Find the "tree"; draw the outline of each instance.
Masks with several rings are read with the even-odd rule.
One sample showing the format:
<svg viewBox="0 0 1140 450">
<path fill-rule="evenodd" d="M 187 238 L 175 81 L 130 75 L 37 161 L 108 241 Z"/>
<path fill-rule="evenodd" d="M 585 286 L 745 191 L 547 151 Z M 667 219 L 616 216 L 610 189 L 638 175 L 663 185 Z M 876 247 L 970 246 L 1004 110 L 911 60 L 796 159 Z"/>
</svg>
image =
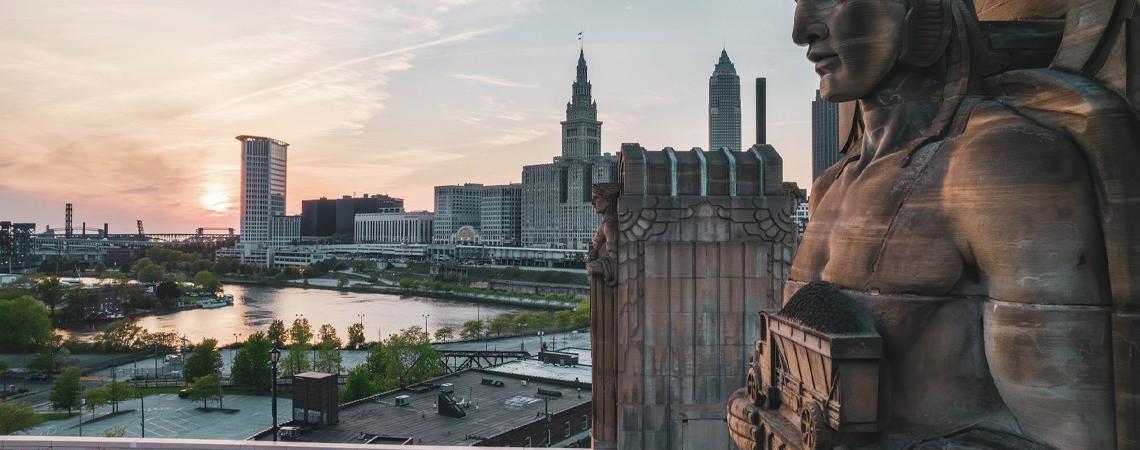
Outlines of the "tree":
<svg viewBox="0 0 1140 450">
<path fill-rule="evenodd" d="M 363 398 L 371 395 L 376 392 L 372 384 L 370 375 L 366 366 L 358 366 L 348 371 L 346 383 L 340 395 L 340 402 L 343 403 Z"/>
<path fill-rule="evenodd" d="M 349 282 L 348 277 L 342 274 L 337 276 L 337 286 L 342 289 L 349 285 Z"/>
<path fill-rule="evenodd" d="M 288 377 L 310 370 L 309 360 L 304 356 L 308 350 L 308 346 L 303 344 L 295 344 L 289 347 L 282 363 L 282 374 Z"/>
<path fill-rule="evenodd" d="M 312 327 L 307 319 L 308 318 L 300 317 L 295 319 L 289 331 L 290 335 L 291 344 L 309 346 L 313 337 L 313 332 Z"/>
<path fill-rule="evenodd" d="M 136 273 L 136 275 L 144 269 L 155 264 L 149 257 L 143 257 L 136 261 L 131 267 L 131 271 Z"/>
<path fill-rule="evenodd" d="M 480 320 L 469 320 L 464 323 L 460 333 L 460 338 L 467 340 L 478 339 L 483 335 L 484 329 L 484 323 Z"/>
<path fill-rule="evenodd" d="M 176 283 L 169 281 L 165 281 L 158 284 L 155 289 L 155 294 L 158 301 L 159 305 L 165 308 L 173 308 L 182 295 L 181 290 Z"/>
<path fill-rule="evenodd" d="M 335 327 L 330 324 L 323 324 L 319 329 L 319 343 L 322 345 L 328 343 L 332 344 L 333 348 L 338 348 L 342 346 L 342 341 L 337 335 Z"/>
<path fill-rule="evenodd" d="M 360 323 L 353 323 L 348 328 L 348 335 L 349 339 L 347 347 L 350 349 L 358 349 L 363 347 L 365 343 L 364 326 Z"/>
<path fill-rule="evenodd" d="M 271 392 L 271 357 L 269 353 L 273 347 L 272 343 L 264 333 L 256 332 L 248 337 L 244 344 L 234 357 L 232 371 L 233 380 L 235 384 L 249 388 L 257 394 L 263 394 Z"/>
<path fill-rule="evenodd" d="M 92 289 L 85 289 L 81 287 L 75 287 L 67 290 L 65 294 L 65 302 L 60 315 L 55 318 L 58 322 L 69 322 L 79 321 L 85 318 L 86 309 L 88 304 L 93 304 L 98 302 L 98 293 Z"/>
<path fill-rule="evenodd" d="M 62 299 L 64 294 L 64 287 L 57 277 L 48 277 L 37 284 L 36 291 L 40 299 L 50 310 L 50 315 L 54 317 L 56 308 Z"/>
<path fill-rule="evenodd" d="M 106 394 L 108 403 L 112 405 L 112 411 L 117 412 L 118 403 L 132 398 L 135 396 L 135 392 L 126 382 L 120 381 L 113 381 L 101 389 L 104 389 Z"/>
<path fill-rule="evenodd" d="M 192 400 L 203 400 L 203 408 L 207 408 L 207 401 L 211 399 L 216 399 L 219 404 L 219 409 L 224 407 L 222 403 L 224 395 L 218 374 L 214 373 L 197 378 L 194 382 L 191 389 L 189 397 Z"/>
<path fill-rule="evenodd" d="M 279 348 L 284 346 L 284 343 L 286 331 L 282 320 L 276 319 L 271 322 L 267 332 L 267 337 L 274 346 Z"/>
<path fill-rule="evenodd" d="M 451 341 L 454 336 L 454 329 L 448 326 L 444 326 L 437 329 L 434 333 L 435 341 L 438 342 L 442 342 Z"/>
<path fill-rule="evenodd" d="M 78 408 L 80 405 L 82 386 L 80 382 L 81 373 L 79 368 L 75 367 L 69 367 L 63 371 L 61 375 L 55 379 L 49 394 L 49 399 L 54 409 L 59 409 L 66 408 L 69 414 L 73 408 Z"/>
<path fill-rule="evenodd" d="M 39 304 L 33 297 L 27 295 L 8 301 L 0 301 L 0 334 L 0 349 L 23 352 L 47 341 L 52 331 L 52 326 L 48 310 Z"/>
<path fill-rule="evenodd" d="M 161 265 L 147 265 L 137 272 L 138 281 L 152 283 L 162 281 L 165 276 L 165 272 Z"/>
<path fill-rule="evenodd" d="M 0 435 L 6 435 L 35 426 L 42 422 L 42 418 L 35 412 L 31 406 L 5 402 L 0 403 Z"/>
<path fill-rule="evenodd" d="M 101 261 L 99 261 L 93 266 L 93 270 L 96 276 L 102 278 L 108 267 Z"/>
<path fill-rule="evenodd" d="M 142 348 L 146 340 L 148 333 L 146 329 L 137 324 L 136 320 L 131 319 L 129 320 L 122 320 L 113 322 L 103 329 L 101 333 L 95 337 L 95 341 L 102 350 L 109 351 L 115 351 L 132 350 Z"/>
<path fill-rule="evenodd" d="M 10 362 L 6 360 L 0 360 L 0 387 L 3 390 L 2 397 L 5 401 L 8 394 L 7 383 L 7 373 L 10 368 Z"/>
<path fill-rule="evenodd" d="M 490 332 L 494 332 L 496 336 L 501 336 L 505 332 L 509 332 L 514 326 L 510 317 L 506 315 L 501 315 L 494 318 L 490 321 L 489 328 Z"/>
<path fill-rule="evenodd" d="M 108 403 L 109 396 L 105 388 L 93 388 L 84 390 L 82 394 L 84 402 L 84 406 L 91 414 L 93 420 L 95 417 L 95 412 L 98 407 Z"/>
<path fill-rule="evenodd" d="M 382 391 L 410 384 L 440 375 L 444 372 L 442 359 L 439 353 L 432 347 L 427 334 L 418 326 L 413 326 L 389 337 L 371 348 L 364 365 L 373 376 L 375 389 Z"/>
<path fill-rule="evenodd" d="M 184 379 L 188 382 L 192 382 L 201 377 L 219 373 L 222 367 L 222 359 L 220 353 L 216 350 L 217 340 L 207 338 L 192 349 L 191 353 L 186 359 L 184 367 Z"/>
<path fill-rule="evenodd" d="M 314 370 L 327 373 L 339 373 L 342 365 L 342 358 L 339 350 L 339 346 L 332 341 L 325 341 L 319 345 L 314 357 L 313 366 Z"/>
<path fill-rule="evenodd" d="M 218 292 L 221 288 L 221 284 L 216 275 L 208 271 L 198 271 L 194 278 L 194 282 L 196 286 L 206 292 Z"/>
</svg>

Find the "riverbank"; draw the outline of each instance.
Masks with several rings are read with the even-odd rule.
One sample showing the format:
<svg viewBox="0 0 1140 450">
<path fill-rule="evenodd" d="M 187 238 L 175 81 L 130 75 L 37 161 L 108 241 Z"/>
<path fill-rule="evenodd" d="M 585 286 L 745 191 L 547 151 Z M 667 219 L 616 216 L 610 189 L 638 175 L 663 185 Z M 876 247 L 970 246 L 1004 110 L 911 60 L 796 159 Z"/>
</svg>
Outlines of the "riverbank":
<svg viewBox="0 0 1140 450">
<path fill-rule="evenodd" d="M 254 280 L 228 279 L 221 280 L 225 284 L 232 284 L 271 287 L 289 287 L 363 293 L 374 293 L 405 296 L 415 296 L 447 300 L 455 300 L 477 302 L 538 309 L 559 310 L 572 310 L 578 307 L 576 303 L 534 299 L 514 296 L 460 293 L 418 288 L 410 288 L 395 286 L 383 286 L 358 282 L 351 282 L 343 287 L 318 283 L 307 283 L 294 281 L 280 282 L 259 282 Z"/>
</svg>

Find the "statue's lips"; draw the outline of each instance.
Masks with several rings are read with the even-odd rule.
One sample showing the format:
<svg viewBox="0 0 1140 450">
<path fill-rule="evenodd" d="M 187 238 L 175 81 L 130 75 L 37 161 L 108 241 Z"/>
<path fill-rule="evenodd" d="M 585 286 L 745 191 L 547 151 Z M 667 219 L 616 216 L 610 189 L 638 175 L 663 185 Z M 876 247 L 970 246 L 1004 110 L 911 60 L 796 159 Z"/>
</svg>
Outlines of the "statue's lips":
<svg viewBox="0 0 1140 450">
<path fill-rule="evenodd" d="M 839 58 L 835 55 L 828 55 L 830 56 L 825 56 L 815 59 L 815 71 L 818 75 L 822 76 L 830 72 L 834 72 L 839 64 Z"/>
</svg>

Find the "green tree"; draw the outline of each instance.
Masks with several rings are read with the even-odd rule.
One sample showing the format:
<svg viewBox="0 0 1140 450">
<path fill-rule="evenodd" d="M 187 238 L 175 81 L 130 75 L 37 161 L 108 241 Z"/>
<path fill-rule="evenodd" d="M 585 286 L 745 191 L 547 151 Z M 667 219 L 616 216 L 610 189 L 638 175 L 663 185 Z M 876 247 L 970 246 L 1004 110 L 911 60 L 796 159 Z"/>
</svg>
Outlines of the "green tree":
<svg viewBox="0 0 1140 450">
<path fill-rule="evenodd" d="M 37 284 L 36 291 L 39 298 L 50 310 L 50 315 L 54 317 L 56 308 L 60 303 L 64 295 L 64 287 L 57 277 L 48 277 Z"/>
<path fill-rule="evenodd" d="M 107 398 L 107 402 L 112 405 L 112 411 L 117 413 L 118 403 L 135 397 L 135 392 L 125 381 L 114 381 L 103 387 Z"/>
<path fill-rule="evenodd" d="M 192 349 L 191 353 L 186 359 L 184 367 L 184 379 L 188 382 L 192 382 L 201 377 L 219 373 L 222 367 L 222 359 L 220 354 L 217 350 L 217 340 L 207 338 Z"/>
<path fill-rule="evenodd" d="M 469 340 L 478 339 L 483 336 L 484 330 L 484 323 L 480 320 L 467 320 L 463 325 L 460 334 L 461 339 Z"/>
<path fill-rule="evenodd" d="M 413 326 L 398 333 L 370 348 L 365 364 L 372 376 L 375 389 L 382 391 L 411 384 L 443 374 L 444 370 L 441 356 L 431 345 L 428 335 L 418 326 Z"/>
<path fill-rule="evenodd" d="M 203 270 L 196 273 L 194 280 L 194 284 L 200 289 L 206 292 L 217 292 L 221 290 L 221 284 L 216 275 L 208 271 Z"/>
<path fill-rule="evenodd" d="M 339 350 L 339 346 L 332 341 L 323 341 L 318 347 L 314 356 L 313 366 L 314 370 L 327 373 L 339 373 L 342 365 L 342 358 Z"/>
<path fill-rule="evenodd" d="M 0 331 L 0 349 L 23 352 L 31 349 L 35 346 L 45 343 L 51 335 L 52 326 L 48 310 L 41 305 L 31 296 L 23 296 L 13 300 L 5 301 L 0 301 Z"/>
<path fill-rule="evenodd" d="M 203 408 L 207 408 L 207 401 L 211 399 L 216 399 L 219 404 L 219 408 L 223 408 L 223 399 L 224 395 L 218 374 L 214 373 L 197 378 L 192 385 L 189 397 L 192 400 L 203 400 Z"/>
<path fill-rule="evenodd" d="M 454 337 L 454 329 L 448 326 L 444 326 L 437 329 L 434 333 L 434 337 L 436 342 L 442 342 L 451 341 Z"/>
<path fill-rule="evenodd" d="M 136 275 L 139 281 L 144 282 L 153 283 L 162 281 L 165 276 L 165 270 L 159 265 L 151 264 L 153 265 L 148 265 L 139 270 Z"/>
<path fill-rule="evenodd" d="M 101 260 L 94 265 L 93 270 L 96 276 L 102 278 L 107 269 L 107 267 Z"/>
<path fill-rule="evenodd" d="M 348 371 L 346 383 L 340 394 L 340 402 L 343 403 L 363 398 L 372 395 L 376 392 L 372 383 L 370 374 L 366 366 L 358 366 Z"/>
<path fill-rule="evenodd" d="M 337 348 L 341 347 L 343 343 L 337 335 L 335 327 L 330 324 L 322 324 L 318 332 L 319 340 L 319 344 L 331 343 L 334 348 Z"/>
<path fill-rule="evenodd" d="M 8 395 L 7 382 L 7 374 L 10 367 L 10 362 L 6 360 L 0 360 L 0 389 L 2 389 L 2 397 L 5 401 Z"/>
<path fill-rule="evenodd" d="M 148 333 L 146 329 L 138 325 L 137 321 L 133 319 L 114 321 L 103 329 L 101 333 L 94 338 L 96 343 L 103 351 L 122 351 L 139 349 L 143 347 L 146 341 Z"/>
<path fill-rule="evenodd" d="M 132 265 L 131 270 L 133 273 L 134 271 L 136 275 L 140 272 L 147 267 L 154 265 L 154 262 L 148 257 L 143 257 L 138 260 Z"/>
<path fill-rule="evenodd" d="M 235 384 L 249 388 L 257 394 L 265 394 L 271 392 L 271 358 L 269 353 L 273 347 L 272 343 L 264 333 L 256 332 L 249 336 L 234 358 L 232 370 L 233 380 Z"/>
<path fill-rule="evenodd" d="M 365 343 L 364 326 L 360 323 L 353 323 L 348 328 L 348 339 L 349 337 L 347 348 L 352 349 L 358 349 L 363 347 Z"/>
<path fill-rule="evenodd" d="M 87 305 L 97 303 L 99 299 L 99 295 L 96 290 L 77 287 L 66 290 L 65 296 L 65 302 L 60 315 L 56 317 L 56 321 L 67 322 L 73 322 L 83 320 L 85 317 Z"/>
<path fill-rule="evenodd" d="M 98 407 L 108 403 L 109 396 L 105 388 L 93 388 L 84 390 L 82 394 L 84 405 L 83 405 L 91 414 L 93 420 L 95 417 L 95 412 Z"/>
<path fill-rule="evenodd" d="M 155 294 L 159 305 L 165 308 L 173 308 L 182 295 L 181 289 L 178 287 L 177 283 L 170 281 L 165 281 L 156 285 Z"/>
<path fill-rule="evenodd" d="M 337 286 L 342 289 L 349 285 L 349 279 L 344 275 L 342 274 L 337 276 Z"/>
<path fill-rule="evenodd" d="M 307 371 L 310 369 L 309 361 L 305 354 L 309 349 L 307 345 L 301 344 L 295 344 L 289 347 L 282 362 L 282 375 L 290 377 L 299 373 Z"/>
<path fill-rule="evenodd" d="M 35 426 L 42 422 L 42 418 L 35 412 L 31 406 L 5 402 L 0 403 L 0 435 L 6 435 Z"/>
<path fill-rule="evenodd" d="M 290 343 L 294 345 L 299 345 L 309 346 L 313 337 L 313 330 L 307 318 L 300 317 L 295 319 L 290 329 Z"/>
<path fill-rule="evenodd" d="M 62 371 L 61 375 L 55 379 L 49 394 L 49 399 L 54 409 L 59 409 L 66 408 L 69 414 L 73 408 L 79 408 L 82 390 L 82 386 L 80 381 L 81 373 L 79 368 L 75 367 L 70 367 Z"/>
<path fill-rule="evenodd" d="M 515 327 L 510 317 L 506 315 L 499 315 L 491 320 L 489 326 L 489 331 L 493 333 L 497 336 L 500 336 L 504 333 L 508 333 Z"/>
<path fill-rule="evenodd" d="M 271 322 L 267 332 L 267 337 L 274 346 L 279 348 L 284 347 L 286 330 L 282 320 L 276 319 Z"/>
</svg>

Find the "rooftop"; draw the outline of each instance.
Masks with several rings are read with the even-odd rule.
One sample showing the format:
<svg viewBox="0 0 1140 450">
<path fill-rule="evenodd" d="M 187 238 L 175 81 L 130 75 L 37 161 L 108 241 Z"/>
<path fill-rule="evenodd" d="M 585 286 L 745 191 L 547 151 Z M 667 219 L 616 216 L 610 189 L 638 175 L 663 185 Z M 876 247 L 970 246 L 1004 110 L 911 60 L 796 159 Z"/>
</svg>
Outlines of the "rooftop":
<svg viewBox="0 0 1140 450">
<path fill-rule="evenodd" d="M 405 389 L 391 392 L 342 408 L 339 412 L 339 424 L 307 431 L 296 440 L 304 442 L 361 443 L 377 438 L 373 442 L 391 442 L 412 437 L 416 445 L 474 445 L 477 441 L 468 435 L 490 438 L 538 420 L 544 409 L 544 401 L 538 394 L 538 389 L 562 393 L 561 397 L 550 400 L 549 407 L 552 414 L 590 402 L 591 394 L 586 383 L 581 393 L 573 384 L 528 379 L 529 369 L 502 373 L 480 370 L 469 370 L 435 379 L 435 388 L 415 391 Z M 455 400 L 467 405 L 465 417 L 457 418 L 437 414 L 438 384 L 453 383 Z M 395 397 L 408 394 L 410 405 L 396 406 Z M 481 384 L 484 378 L 502 381 L 504 386 L 499 387 Z M 589 367 L 585 367 L 584 382 L 589 383 Z M 523 363 L 543 364 L 536 361 L 519 361 Z M 517 363 L 504 364 L 511 367 Z"/>
</svg>

